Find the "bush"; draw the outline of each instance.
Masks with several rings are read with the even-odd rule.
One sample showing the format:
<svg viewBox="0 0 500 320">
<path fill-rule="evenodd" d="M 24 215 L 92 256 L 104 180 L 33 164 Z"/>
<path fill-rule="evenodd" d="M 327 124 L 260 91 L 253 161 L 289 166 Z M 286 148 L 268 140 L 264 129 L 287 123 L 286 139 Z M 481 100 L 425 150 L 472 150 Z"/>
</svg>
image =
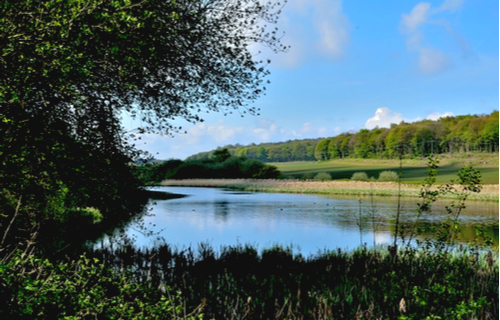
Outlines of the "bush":
<svg viewBox="0 0 500 320">
<path fill-rule="evenodd" d="M 309 180 L 314 178 L 314 174 L 310 172 L 303 174 L 302 177 L 303 180 Z"/>
<path fill-rule="evenodd" d="M 367 181 L 369 179 L 367 174 L 364 172 L 355 172 L 351 178 L 351 180 L 356 181 Z"/>
<path fill-rule="evenodd" d="M 187 310 L 184 300 L 180 295 L 180 291 L 174 292 L 168 287 L 164 285 L 157 289 L 150 287 L 146 284 L 133 281 L 133 275 L 129 273 L 119 273 L 101 263 L 96 259 L 90 259 L 83 255 L 77 260 L 55 263 L 39 258 L 34 255 L 26 255 L 18 251 L 9 260 L 0 260 L 0 317 L 7 319 L 80 319 L 84 318 L 115 319 L 184 319 L 195 320 L 203 317 L 201 306 Z M 195 311 L 186 315 L 191 310 Z"/>
<path fill-rule="evenodd" d="M 380 173 L 379 176 L 378 180 L 381 181 L 397 181 L 399 180 L 399 176 L 397 172 L 393 171 L 384 171 Z"/>
<path fill-rule="evenodd" d="M 254 180 L 255 179 L 278 179 L 281 175 L 281 174 L 277 167 L 272 165 L 265 165 L 265 166 L 261 168 L 258 174 L 253 175 Z"/>
<path fill-rule="evenodd" d="M 328 173 L 326 172 L 321 172 L 316 175 L 315 175 L 313 179 L 316 180 L 332 180 L 332 176 Z"/>
<path fill-rule="evenodd" d="M 135 169 L 137 175 L 145 185 L 154 184 L 166 179 L 226 179 L 243 178 L 266 179 L 276 179 L 282 176 L 277 167 L 264 164 L 262 161 L 239 157 L 232 156 L 226 157 L 223 153 L 217 160 L 189 160 L 185 161 L 175 160 L 170 160 L 158 165 L 137 166 Z"/>
</svg>

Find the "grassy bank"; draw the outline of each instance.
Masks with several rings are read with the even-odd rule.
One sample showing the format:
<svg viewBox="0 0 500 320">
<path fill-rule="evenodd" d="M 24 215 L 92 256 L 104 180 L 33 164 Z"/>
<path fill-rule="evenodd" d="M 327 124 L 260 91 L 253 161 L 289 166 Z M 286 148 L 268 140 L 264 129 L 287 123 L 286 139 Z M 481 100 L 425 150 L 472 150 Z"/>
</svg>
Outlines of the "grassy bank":
<svg viewBox="0 0 500 320">
<path fill-rule="evenodd" d="M 498 287 L 499 279 L 498 254 L 466 252 L 448 253 L 441 251 L 435 252 L 424 249 L 405 251 L 379 249 L 375 251 L 362 249 L 346 252 L 337 250 L 308 257 L 297 255 L 285 248 L 275 247 L 259 252 L 251 246 L 223 247 L 218 252 L 204 244 L 196 251 L 189 249 L 180 250 L 164 245 L 148 250 L 139 250 L 128 246 L 117 249 L 94 250 L 79 260 L 54 264 L 47 261 L 19 255 L 0 262 L 0 295 L 0 316 L 5 318 L 46 319 L 64 318 L 69 319 L 95 318 L 124 319 L 498 319 L 499 304 Z"/>
<path fill-rule="evenodd" d="M 301 193 L 320 194 L 366 196 L 373 194 L 375 196 L 397 196 L 400 191 L 402 196 L 411 197 L 418 197 L 420 193 L 420 186 L 415 184 L 407 184 L 403 183 L 400 187 L 396 182 L 374 182 L 352 181 L 333 181 L 293 180 L 289 179 L 279 180 L 226 179 L 189 179 L 187 180 L 168 180 L 162 181 L 160 185 L 165 186 L 184 186 L 207 187 L 216 187 L 231 188 L 246 191 L 297 193 Z M 494 201 L 499 201 L 499 184 L 493 185 L 484 185 L 480 194 L 471 194 L 469 200 Z"/>
<path fill-rule="evenodd" d="M 350 179 L 355 172 L 365 172 L 370 177 L 377 179 L 380 172 L 388 170 L 399 172 L 400 160 L 382 159 L 337 159 L 323 162 L 282 162 L 270 163 L 279 169 L 286 177 L 296 179 L 310 179 L 320 172 L 326 172 L 330 174 L 333 179 Z M 471 165 L 482 172 L 482 181 L 486 184 L 499 184 L 499 161 L 498 154 L 479 154 L 471 154 L 439 155 L 440 162 L 437 179 L 438 183 L 446 183 L 452 179 L 456 179 L 456 173 L 462 166 Z M 406 183 L 421 183 L 427 176 L 426 158 L 421 159 L 403 159 L 402 164 L 402 181 Z"/>
</svg>

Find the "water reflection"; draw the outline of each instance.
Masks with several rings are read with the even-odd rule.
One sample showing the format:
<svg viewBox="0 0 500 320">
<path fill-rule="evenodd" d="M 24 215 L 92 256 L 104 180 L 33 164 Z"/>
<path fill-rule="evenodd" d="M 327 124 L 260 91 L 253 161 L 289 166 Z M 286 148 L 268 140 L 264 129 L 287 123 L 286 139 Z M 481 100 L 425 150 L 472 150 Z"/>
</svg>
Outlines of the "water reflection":
<svg viewBox="0 0 500 320">
<path fill-rule="evenodd" d="M 229 209 L 229 202 L 225 201 L 215 201 L 214 204 L 214 211 L 215 217 L 216 219 L 220 219 L 222 221 L 227 221 L 230 210 Z"/>
<path fill-rule="evenodd" d="M 369 246 L 391 242 L 394 231 L 394 224 L 397 206 L 395 200 L 390 198 L 365 198 L 359 199 L 355 197 L 345 198 L 295 194 L 244 193 L 212 188 L 164 187 L 155 190 L 187 195 L 186 197 L 167 200 L 157 200 L 151 206 L 152 216 L 145 218 L 144 223 L 155 224 L 159 235 L 168 243 L 182 247 L 195 246 L 206 241 L 216 248 L 222 245 L 233 245 L 244 243 L 254 244 L 261 249 L 275 244 L 290 245 L 304 254 L 315 253 L 319 250 L 341 248 L 354 248 L 363 243 Z M 475 235 L 474 225 L 485 225 L 488 235 L 493 236 L 498 246 L 498 203 L 474 203 L 470 202 L 462 215 L 463 220 L 461 241 L 466 241 Z M 421 219 L 421 225 L 438 223 L 446 217 L 445 203 L 438 203 L 433 208 L 433 213 Z M 416 199 L 403 199 L 401 216 L 402 220 L 406 225 L 413 221 L 416 211 Z M 149 246 L 155 243 L 152 239 L 136 233 L 131 228 L 128 232 L 135 235 L 138 246 Z"/>
</svg>

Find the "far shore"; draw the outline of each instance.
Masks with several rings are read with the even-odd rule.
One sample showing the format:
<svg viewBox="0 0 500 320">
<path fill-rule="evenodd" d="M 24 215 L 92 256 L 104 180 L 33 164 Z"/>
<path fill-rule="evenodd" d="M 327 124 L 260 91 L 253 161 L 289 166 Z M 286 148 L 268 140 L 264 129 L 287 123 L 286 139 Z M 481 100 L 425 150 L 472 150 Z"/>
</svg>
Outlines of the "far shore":
<svg viewBox="0 0 500 320">
<path fill-rule="evenodd" d="M 165 180 L 160 183 L 161 186 L 179 186 L 202 187 L 213 187 L 228 188 L 246 191 L 290 193 L 321 194 L 359 196 L 396 196 L 399 194 L 406 197 L 419 197 L 422 186 L 413 184 L 404 184 L 398 185 L 398 182 L 344 181 L 334 181 L 296 180 L 285 179 L 281 180 L 232 179 L 187 179 L 185 180 Z M 489 184 L 483 186 L 481 193 L 477 194 L 471 194 L 468 199 L 470 200 L 489 201 L 499 201 L 499 184 Z"/>
</svg>

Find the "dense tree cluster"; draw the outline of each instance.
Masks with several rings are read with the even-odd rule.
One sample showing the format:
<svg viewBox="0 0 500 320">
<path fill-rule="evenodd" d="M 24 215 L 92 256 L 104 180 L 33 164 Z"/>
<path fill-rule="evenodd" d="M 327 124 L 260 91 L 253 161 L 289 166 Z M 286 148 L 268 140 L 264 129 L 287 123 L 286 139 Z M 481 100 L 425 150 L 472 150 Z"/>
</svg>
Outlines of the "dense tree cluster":
<svg viewBox="0 0 500 320">
<path fill-rule="evenodd" d="M 267 162 L 328 160 L 342 158 L 393 158 L 401 156 L 406 157 L 423 157 L 432 154 L 466 152 L 499 152 L 499 112 L 495 111 L 488 115 L 469 115 L 441 118 L 435 121 L 427 120 L 411 123 L 392 124 L 390 128 L 376 128 L 371 130 L 363 129 L 356 133 L 343 133 L 334 137 L 314 140 L 297 140 L 280 143 L 252 145 L 248 146 L 228 146 L 231 153 L 237 155 L 241 155 Z M 213 157 L 213 151 L 196 154 L 187 159 L 203 159 Z"/>
<path fill-rule="evenodd" d="M 305 161 L 315 161 L 315 150 L 316 146 L 321 139 L 307 139 L 305 140 L 296 140 L 278 143 L 265 143 L 257 145 L 253 144 L 248 146 L 234 145 L 224 146 L 234 155 L 247 157 L 251 159 L 256 159 L 265 162 Z M 198 153 L 187 158 L 186 160 L 196 160 L 213 159 L 215 150 Z"/>
<path fill-rule="evenodd" d="M 184 161 L 178 160 L 170 160 L 163 162 L 137 166 L 135 169 L 136 174 L 144 184 L 154 184 L 166 179 L 213 179 L 217 178 L 222 179 L 247 178 L 258 179 L 275 179 L 280 177 L 280 171 L 274 166 L 265 164 L 258 160 L 241 157 L 231 156 L 227 148 L 214 151 L 215 155 L 214 159 L 196 160 L 188 160 Z"/>
<path fill-rule="evenodd" d="M 191 122 L 201 121 L 200 113 L 207 111 L 258 113 L 250 104 L 265 92 L 268 61 L 258 61 L 248 47 L 258 42 L 278 51 L 287 49 L 282 46 L 276 29 L 270 30 L 267 25 L 276 21 L 283 3 L 254 0 L 175 0 L 2 0 L 0 7 L 0 236 L 12 235 L 14 230 L 24 230 L 33 237 L 44 221 L 66 219 L 69 210 L 97 207 L 106 221 L 120 214 L 118 209 L 131 198 L 128 194 L 137 190 L 138 182 L 132 174 L 129 164 L 138 152 L 130 142 L 133 134 L 146 132 L 169 133 L 181 129 L 172 125 L 173 118 L 181 118 Z M 142 125 L 133 132 L 125 132 L 121 125 L 121 116 L 125 113 L 139 120 Z M 1 239 L 0 248 L 7 243 Z"/>
</svg>

